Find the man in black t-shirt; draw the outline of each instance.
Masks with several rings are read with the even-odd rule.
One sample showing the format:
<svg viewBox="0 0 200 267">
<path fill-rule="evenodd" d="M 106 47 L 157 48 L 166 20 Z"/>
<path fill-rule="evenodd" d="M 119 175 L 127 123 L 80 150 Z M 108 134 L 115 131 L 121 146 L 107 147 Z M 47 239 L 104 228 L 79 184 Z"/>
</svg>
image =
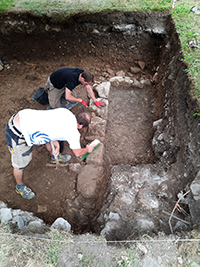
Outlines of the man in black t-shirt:
<svg viewBox="0 0 200 267">
<path fill-rule="evenodd" d="M 78 102 L 87 107 L 87 103 L 82 99 L 77 97 L 73 89 L 80 84 L 84 85 L 88 93 L 94 102 L 97 107 L 105 106 L 105 103 L 101 101 L 100 102 L 96 101 L 96 100 L 91 84 L 95 78 L 91 72 L 82 70 L 78 68 L 61 68 L 54 72 L 48 77 L 46 85 L 48 94 L 48 98 L 50 106 L 50 108 L 57 108 L 62 106 L 68 109 L 70 109 L 74 106 L 78 104 Z"/>
</svg>

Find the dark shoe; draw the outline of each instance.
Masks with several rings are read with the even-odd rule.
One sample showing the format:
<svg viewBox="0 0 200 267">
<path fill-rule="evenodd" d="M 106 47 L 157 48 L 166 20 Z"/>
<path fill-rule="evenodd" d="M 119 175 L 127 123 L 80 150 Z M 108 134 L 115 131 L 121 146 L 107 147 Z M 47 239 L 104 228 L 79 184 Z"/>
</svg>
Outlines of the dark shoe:
<svg viewBox="0 0 200 267">
<path fill-rule="evenodd" d="M 21 198 L 27 199 L 31 199 L 35 197 L 35 193 L 34 192 L 33 193 L 31 189 L 25 186 L 24 186 L 20 188 L 17 187 L 17 184 L 16 187 L 16 193 L 17 193 L 23 197 Z"/>
<path fill-rule="evenodd" d="M 41 87 L 33 94 L 32 99 L 36 100 L 36 101 L 42 105 L 45 105 L 49 104 L 48 95 L 48 94 L 45 89 L 46 88 Z"/>
<path fill-rule="evenodd" d="M 63 107 L 69 110 L 78 104 L 78 102 L 73 102 L 67 101 L 65 105 Z"/>
<path fill-rule="evenodd" d="M 63 155 L 59 154 L 58 159 L 59 162 L 62 163 L 68 162 L 71 158 L 71 156 L 67 154 Z M 51 155 L 51 163 L 56 163 L 56 161 L 54 155 Z"/>
<path fill-rule="evenodd" d="M 62 96 L 60 101 L 61 105 L 62 106 L 67 109 L 69 110 L 78 104 L 78 102 L 72 102 L 68 100 L 66 100 L 64 95 Z M 76 93 L 73 89 L 72 92 L 72 96 L 77 97 Z"/>
</svg>

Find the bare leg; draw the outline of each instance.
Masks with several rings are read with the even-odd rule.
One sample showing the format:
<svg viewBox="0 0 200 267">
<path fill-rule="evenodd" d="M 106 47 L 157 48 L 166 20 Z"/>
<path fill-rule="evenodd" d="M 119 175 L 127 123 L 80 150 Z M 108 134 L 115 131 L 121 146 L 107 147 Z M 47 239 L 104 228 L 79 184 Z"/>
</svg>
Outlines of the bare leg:
<svg viewBox="0 0 200 267">
<path fill-rule="evenodd" d="M 25 199 L 31 199 L 35 197 L 35 193 L 29 188 L 23 185 L 22 187 L 18 187 L 23 184 L 23 180 L 24 172 L 23 168 L 22 170 L 15 168 L 13 170 L 13 174 L 17 184 L 16 186 L 16 190 L 15 191 Z"/>
<path fill-rule="evenodd" d="M 53 144 L 55 148 L 55 153 L 56 155 L 59 154 L 59 148 L 60 150 L 59 142 L 57 141 L 53 141 Z M 52 155 L 54 155 L 52 148 L 51 142 L 47 142 L 49 143 L 45 143 L 46 150 L 47 149 L 50 153 Z"/>
<path fill-rule="evenodd" d="M 23 183 L 24 170 L 22 168 L 22 170 L 15 168 L 13 170 L 13 174 L 17 184 L 20 185 L 24 184 Z"/>
<path fill-rule="evenodd" d="M 49 142 L 45 144 L 46 149 L 49 151 L 51 155 L 53 155 L 51 143 Z"/>
</svg>

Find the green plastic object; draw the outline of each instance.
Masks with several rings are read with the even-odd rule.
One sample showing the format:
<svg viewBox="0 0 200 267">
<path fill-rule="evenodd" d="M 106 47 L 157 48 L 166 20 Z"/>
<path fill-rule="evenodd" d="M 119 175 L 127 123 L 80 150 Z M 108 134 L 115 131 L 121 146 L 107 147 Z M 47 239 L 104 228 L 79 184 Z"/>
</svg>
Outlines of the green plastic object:
<svg viewBox="0 0 200 267">
<path fill-rule="evenodd" d="M 89 153 L 88 151 L 85 155 L 81 156 L 78 157 L 79 160 L 83 161 L 86 157 L 92 153 L 92 152 Z M 94 147 L 93 151 L 97 149 L 100 143 L 98 140 L 95 140 L 91 143 L 91 146 L 93 142 L 97 142 L 98 141 L 98 144 L 94 146 Z"/>
</svg>

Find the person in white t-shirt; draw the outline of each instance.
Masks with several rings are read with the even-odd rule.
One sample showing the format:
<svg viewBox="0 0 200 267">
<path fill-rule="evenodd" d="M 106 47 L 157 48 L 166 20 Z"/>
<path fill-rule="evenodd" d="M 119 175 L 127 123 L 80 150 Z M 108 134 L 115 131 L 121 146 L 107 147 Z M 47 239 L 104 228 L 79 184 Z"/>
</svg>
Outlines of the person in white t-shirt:
<svg viewBox="0 0 200 267">
<path fill-rule="evenodd" d="M 77 156 L 82 156 L 93 151 L 93 147 L 87 144 L 85 148 L 81 148 L 80 141 L 80 135 L 79 130 L 85 127 L 88 127 L 91 121 L 90 115 L 86 112 L 82 112 L 75 115 L 70 111 L 64 108 L 56 108 L 58 109 L 46 110 L 42 110 L 24 109 L 13 115 L 8 122 L 5 128 L 5 135 L 9 150 L 11 153 L 11 158 L 13 169 L 13 174 L 16 181 L 16 192 L 21 195 L 25 199 L 31 199 L 35 197 L 35 193 L 23 183 L 24 169 L 32 159 L 32 151 L 33 145 L 45 145 L 47 150 L 51 153 L 52 162 L 56 162 L 54 157 L 57 157 L 61 162 L 65 162 L 71 159 L 71 155 L 59 155 L 59 141 L 67 141 L 74 154 Z M 52 152 L 52 144 L 55 149 Z"/>
</svg>

